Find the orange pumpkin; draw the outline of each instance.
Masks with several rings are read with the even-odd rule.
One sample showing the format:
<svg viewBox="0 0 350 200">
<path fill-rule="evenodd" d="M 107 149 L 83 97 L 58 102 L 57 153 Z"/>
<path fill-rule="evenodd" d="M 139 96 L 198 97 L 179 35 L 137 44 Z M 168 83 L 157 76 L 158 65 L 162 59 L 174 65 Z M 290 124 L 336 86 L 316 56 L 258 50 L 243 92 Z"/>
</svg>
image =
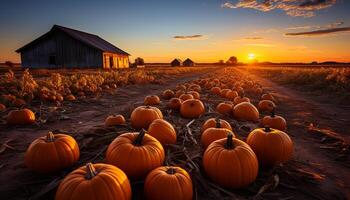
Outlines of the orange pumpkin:
<svg viewBox="0 0 350 200">
<path fill-rule="evenodd" d="M 227 93 L 231 92 L 231 90 L 229 89 L 222 89 L 220 92 L 220 96 L 222 97 L 226 97 Z"/>
<path fill-rule="evenodd" d="M 217 109 L 215 110 L 221 114 L 226 115 L 230 115 L 232 111 L 233 105 L 231 102 L 221 102 L 223 103 L 219 103 L 216 108 Z"/>
<path fill-rule="evenodd" d="M 6 106 L 5 105 L 0 103 L 0 112 L 2 112 L 6 110 Z"/>
<path fill-rule="evenodd" d="M 170 123 L 165 120 L 161 119 L 155 119 L 150 125 L 148 129 L 147 133 L 155 138 L 162 144 L 175 144 L 176 142 L 176 138 L 177 138 L 175 129 L 174 128 Z"/>
<path fill-rule="evenodd" d="M 258 105 L 259 112 L 260 111 L 267 111 L 271 112 L 276 106 L 274 102 L 269 100 L 261 100 Z"/>
<path fill-rule="evenodd" d="M 18 108 L 25 105 L 27 103 L 22 99 L 18 98 L 16 99 L 12 102 L 14 106 Z"/>
<path fill-rule="evenodd" d="M 192 95 L 194 99 L 200 99 L 200 94 L 196 91 L 190 91 L 187 93 Z"/>
<path fill-rule="evenodd" d="M 205 113 L 205 109 L 204 105 L 200 100 L 194 99 L 190 99 L 185 101 L 184 101 L 181 106 L 180 109 L 181 116 L 187 118 L 197 118 L 201 115 Z"/>
<path fill-rule="evenodd" d="M 202 125 L 201 132 L 204 132 L 206 129 L 211 128 L 224 128 L 228 129 L 232 131 L 232 128 L 230 124 L 225 120 L 217 118 L 211 118 L 207 120 L 206 120 L 204 124 Z"/>
<path fill-rule="evenodd" d="M 233 108 L 233 114 L 236 119 L 244 121 L 251 121 L 255 122 L 259 121 L 259 112 L 257 108 L 252 104 L 247 102 L 243 102 L 238 104 Z"/>
<path fill-rule="evenodd" d="M 196 85 L 191 85 L 189 88 L 189 89 L 194 91 L 199 92 L 201 91 L 201 87 L 200 86 L 195 84 Z"/>
<path fill-rule="evenodd" d="M 244 95 L 239 96 L 235 97 L 233 101 L 234 105 L 236 105 L 243 102 L 247 102 L 250 103 L 250 99 L 248 97 L 244 97 Z"/>
<path fill-rule="evenodd" d="M 173 98 L 175 95 L 175 94 L 172 90 L 168 89 L 164 91 L 163 90 L 162 96 L 163 98 L 168 100 L 169 99 Z"/>
<path fill-rule="evenodd" d="M 19 125 L 24 125 L 33 124 L 35 121 L 35 114 L 29 109 L 23 109 L 21 110 L 16 110 L 10 111 L 9 115 L 8 113 L 7 122 L 8 124 Z"/>
<path fill-rule="evenodd" d="M 176 90 L 185 90 L 188 88 L 184 85 L 177 85 L 176 88 Z"/>
<path fill-rule="evenodd" d="M 221 93 L 221 89 L 218 87 L 213 87 L 212 89 L 211 87 L 211 91 L 213 94 L 220 95 Z"/>
<path fill-rule="evenodd" d="M 185 170 L 179 167 L 167 166 L 159 167 L 151 171 L 147 176 L 144 187 L 144 192 L 146 199 L 153 200 L 192 200 L 193 196 L 193 189 L 191 177 L 189 175 Z"/>
<path fill-rule="evenodd" d="M 79 158 L 80 153 L 78 145 L 74 138 L 68 135 L 64 134 L 54 134 L 50 131 L 45 137 L 41 137 L 33 141 L 28 148 L 25 154 L 25 163 L 27 167 L 35 171 L 43 173 L 47 173 L 54 172 L 59 170 L 70 166 L 74 164 Z"/>
<path fill-rule="evenodd" d="M 73 95 L 72 94 L 68 95 L 64 98 L 68 101 L 75 101 L 76 99 L 77 98 Z"/>
<path fill-rule="evenodd" d="M 282 131 L 276 129 L 272 129 L 268 127 L 264 127 L 266 128 L 261 128 L 253 130 L 247 137 L 247 143 L 249 144 L 256 154 L 260 163 L 264 166 L 270 166 L 275 165 L 286 162 L 292 157 L 293 151 L 293 142 L 287 134 Z"/>
<path fill-rule="evenodd" d="M 116 167 L 112 165 L 99 163 L 100 164 L 94 164 L 88 163 L 87 165 L 79 168 L 75 170 L 69 174 L 63 179 L 58 188 L 55 196 L 55 200 L 68 200 L 66 199 L 75 200 L 102 200 L 116 200 L 114 199 L 123 200 L 131 200 L 131 196 L 132 196 L 130 183 L 127 176 L 123 171 Z"/>
<path fill-rule="evenodd" d="M 130 119 L 132 127 L 139 129 L 143 128 L 148 129 L 149 125 L 156 119 L 162 119 L 163 117 L 162 113 L 158 108 L 149 106 L 140 106 L 135 109 L 132 111 Z"/>
<path fill-rule="evenodd" d="M 185 93 L 186 94 L 182 94 L 179 98 L 184 101 L 188 100 L 189 99 L 194 99 L 194 98 L 191 94 Z"/>
<path fill-rule="evenodd" d="M 181 99 L 177 98 L 174 98 L 170 99 L 170 100 L 168 104 L 168 107 L 175 110 L 179 110 L 183 101 Z"/>
<path fill-rule="evenodd" d="M 149 105 L 147 106 L 155 105 L 159 105 L 160 103 L 160 98 L 156 95 L 149 95 L 145 97 L 144 101 L 144 105 Z"/>
<path fill-rule="evenodd" d="M 123 115 L 112 115 L 108 116 L 105 120 L 105 126 L 113 126 L 126 124 L 126 121 Z"/>
<path fill-rule="evenodd" d="M 261 96 L 261 100 L 269 100 L 275 102 L 276 102 L 274 96 L 270 93 L 266 93 L 268 94 L 264 94 Z"/>
<path fill-rule="evenodd" d="M 255 89 L 255 93 L 258 95 L 261 95 L 263 93 L 263 89 L 259 87 Z"/>
<path fill-rule="evenodd" d="M 182 94 L 185 94 L 185 91 L 183 90 L 179 90 L 175 93 L 175 97 L 179 98 Z"/>
<path fill-rule="evenodd" d="M 237 96 L 238 98 L 238 93 L 235 91 L 230 91 L 226 93 L 226 98 L 231 99 L 229 100 L 234 100 Z"/>
<path fill-rule="evenodd" d="M 129 178 L 134 179 L 138 179 L 143 178 L 152 170 L 162 165 L 164 161 L 165 157 L 164 149 L 159 141 L 150 135 L 145 133 L 145 131 L 141 131 L 140 133 L 125 133 L 117 137 L 108 147 L 106 154 L 106 162 L 113 165 L 117 166 L 125 172 Z"/>
<path fill-rule="evenodd" d="M 231 132 L 231 130 L 224 128 L 208 128 L 202 133 L 201 138 L 201 142 L 204 147 L 205 148 L 206 148 L 213 142 L 220 139 L 228 137 L 227 136 L 227 134 Z M 236 136 L 234 135 L 233 135 L 234 137 Z"/>
<path fill-rule="evenodd" d="M 256 178 L 258 173 L 258 162 L 255 154 L 248 144 L 240 140 L 233 138 L 233 134 L 229 133 L 226 138 L 215 141 L 209 145 L 205 152 L 203 156 L 203 166 L 205 171 L 210 178 L 216 183 L 224 187 L 231 188 L 241 188 L 246 186 L 253 182 Z"/>
<path fill-rule="evenodd" d="M 275 109 L 273 109 L 270 116 L 265 116 L 262 120 L 261 122 L 263 127 L 267 127 L 265 126 L 276 129 L 283 131 L 286 131 L 287 125 L 286 121 L 283 117 L 276 115 L 275 114 Z"/>
</svg>

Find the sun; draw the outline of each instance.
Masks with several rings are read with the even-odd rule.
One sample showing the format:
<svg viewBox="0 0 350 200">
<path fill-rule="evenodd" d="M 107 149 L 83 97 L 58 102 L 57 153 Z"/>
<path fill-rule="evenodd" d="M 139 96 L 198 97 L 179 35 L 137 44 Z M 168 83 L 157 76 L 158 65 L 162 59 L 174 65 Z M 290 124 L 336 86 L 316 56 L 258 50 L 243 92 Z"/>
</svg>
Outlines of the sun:
<svg viewBox="0 0 350 200">
<path fill-rule="evenodd" d="M 254 60 L 256 57 L 257 56 L 253 53 L 249 53 L 248 56 L 248 60 Z"/>
</svg>

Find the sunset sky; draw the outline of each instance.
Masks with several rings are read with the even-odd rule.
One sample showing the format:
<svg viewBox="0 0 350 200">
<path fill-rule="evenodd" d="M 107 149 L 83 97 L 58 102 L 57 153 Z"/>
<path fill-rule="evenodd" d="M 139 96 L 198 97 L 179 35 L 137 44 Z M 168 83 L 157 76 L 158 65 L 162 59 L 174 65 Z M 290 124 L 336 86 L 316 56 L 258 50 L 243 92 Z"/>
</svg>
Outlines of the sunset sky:
<svg viewBox="0 0 350 200">
<path fill-rule="evenodd" d="M 339 61 L 350 62 L 350 0 L 239 0 L 228 1 L 220 0 L 158 0 L 139 0 L 81 1 L 77 0 L 61 1 L 13 0 L 1 3 L 0 22 L 0 63 L 9 60 L 20 63 L 20 57 L 15 50 L 48 31 L 55 24 L 96 34 L 131 54 L 133 59 L 138 56 L 144 58 L 146 62 L 170 62 L 174 57 L 182 59 L 189 57 L 196 62 L 215 62 L 221 59 L 227 60 L 230 55 L 237 56 L 239 61 L 248 62 L 249 58 L 261 61 L 284 62 Z"/>
</svg>

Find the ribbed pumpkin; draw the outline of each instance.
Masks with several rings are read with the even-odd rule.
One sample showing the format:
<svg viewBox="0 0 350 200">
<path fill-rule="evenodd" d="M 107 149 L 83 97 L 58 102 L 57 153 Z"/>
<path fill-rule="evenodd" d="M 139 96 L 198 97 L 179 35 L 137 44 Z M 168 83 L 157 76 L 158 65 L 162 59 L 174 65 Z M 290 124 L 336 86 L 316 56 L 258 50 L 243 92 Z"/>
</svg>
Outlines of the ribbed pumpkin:
<svg viewBox="0 0 350 200">
<path fill-rule="evenodd" d="M 211 143 L 205 151 L 203 158 L 203 166 L 206 173 L 214 182 L 224 187 L 231 188 L 242 188 L 248 185 L 253 182 L 256 178 L 258 173 L 258 161 L 255 154 L 248 144 L 240 140 L 233 138 L 233 134 L 228 134 L 227 138 L 221 139 Z"/>
<path fill-rule="evenodd" d="M 234 105 L 236 105 L 243 102 L 246 102 L 250 103 L 250 99 L 249 98 L 244 96 L 245 95 L 243 95 L 235 97 L 233 101 Z"/>
<path fill-rule="evenodd" d="M 222 97 L 226 97 L 227 93 L 231 92 L 231 90 L 229 89 L 222 89 L 220 92 L 220 96 Z"/>
<path fill-rule="evenodd" d="M 177 137 L 176 132 L 174 128 L 170 123 L 165 120 L 161 119 L 155 119 L 150 125 L 148 129 L 147 133 L 155 138 L 162 144 L 174 144 L 176 143 L 176 139 Z"/>
<path fill-rule="evenodd" d="M 235 91 L 230 91 L 226 93 L 226 98 L 231 99 L 229 100 L 234 100 L 238 95 L 239 94 Z"/>
<path fill-rule="evenodd" d="M 74 138 L 68 135 L 64 134 L 54 134 L 50 131 L 45 137 L 41 137 L 33 141 L 28 148 L 25 154 L 25 163 L 27 167 L 35 171 L 43 173 L 47 173 L 54 172 L 59 170 L 70 166 L 74 164 L 79 158 L 80 153 L 78 145 Z"/>
<path fill-rule="evenodd" d="M 211 87 L 211 91 L 213 94 L 220 95 L 221 93 L 221 89 L 218 87 L 213 87 L 212 89 Z"/>
<path fill-rule="evenodd" d="M 260 163 L 264 166 L 270 166 L 282 163 L 288 161 L 292 157 L 293 151 L 293 142 L 287 134 L 282 131 L 265 127 L 266 128 L 261 128 L 253 130 L 247 137 L 247 143 L 249 144 L 256 154 Z"/>
<path fill-rule="evenodd" d="M 108 116 L 105 120 L 105 126 L 113 126 L 126 124 L 126 121 L 123 115 L 112 115 Z"/>
<path fill-rule="evenodd" d="M 35 121 L 35 114 L 29 109 L 23 109 L 21 110 L 16 110 L 10 111 L 9 115 L 8 113 L 7 122 L 8 124 L 19 125 L 24 125 L 33 124 Z"/>
<path fill-rule="evenodd" d="M 228 137 L 227 136 L 227 134 L 231 132 L 231 130 L 224 128 L 208 128 L 202 133 L 201 138 L 201 142 L 204 148 L 206 148 L 213 142 L 220 139 Z M 234 133 L 233 136 L 234 137 L 235 137 Z"/>
<path fill-rule="evenodd" d="M 216 108 L 216 111 L 220 113 L 221 114 L 226 115 L 230 115 L 232 112 L 233 104 L 230 102 L 222 102 L 218 104 Z"/>
<path fill-rule="evenodd" d="M 274 97 L 271 93 L 266 93 L 268 94 L 264 94 L 261 96 L 261 100 L 269 100 L 275 102 L 275 98 Z"/>
<path fill-rule="evenodd" d="M 230 124 L 225 120 L 217 118 L 211 118 L 207 120 L 206 120 L 202 126 L 201 129 L 202 134 L 206 129 L 211 128 L 224 128 L 228 129 L 232 131 L 232 128 Z"/>
<path fill-rule="evenodd" d="M 100 164 L 94 164 L 88 163 L 87 165 L 79 168 L 75 170 L 66 176 L 60 184 L 56 192 L 55 200 L 117 200 L 131 200 L 131 187 L 128 179 L 126 175 L 123 171 L 116 167 L 112 165 L 99 163 Z"/>
<path fill-rule="evenodd" d="M 139 129 L 144 128 L 144 129 L 148 129 L 149 125 L 156 119 L 162 119 L 163 117 L 162 113 L 158 108 L 149 106 L 140 106 L 135 109 L 132 111 L 130 119 L 132 127 Z"/>
<path fill-rule="evenodd" d="M 233 108 L 233 114 L 236 119 L 244 121 L 251 121 L 255 122 L 259 121 L 259 112 L 257 108 L 252 104 L 247 102 L 243 102 L 238 104 Z"/>
<path fill-rule="evenodd" d="M 172 90 L 168 89 L 164 91 L 163 90 L 162 96 L 163 98 L 168 100 L 169 99 L 173 98 L 175 95 L 175 94 Z"/>
<path fill-rule="evenodd" d="M 175 93 L 175 97 L 179 98 L 182 94 L 185 94 L 185 91 L 183 90 L 179 90 Z"/>
<path fill-rule="evenodd" d="M 144 105 L 150 106 L 155 105 L 159 105 L 160 103 L 160 98 L 156 95 L 148 95 L 150 96 L 146 96 L 144 100 Z"/>
<path fill-rule="evenodd" d="M 275 109 L 273 109 L 270 116 L 265 116 L 262 120 L 261 122 L 263 127 L 267 127 L 265 126 L 276 129 L 283 131 L 286 131 L 287 125 L 286 121 L 283 117 L 276 115 L 275 114 Z"/>
<path fill-rule="evenodd" d="M 169 166 L 162 166 L 164 167 L 159 167 L 151 171 L 147 176 L 144 187 L 144 192 L 146 199 L 151 200 L 192 200 L 193 196 L 193 189 L 191 177 L 189 175 L 185 170 L 179 167 Z"/>
<path fill-rule="evenodd" d="M 191 94 L 194 98 L 195 99 L 200 99 L 200 95 L 199 92 L 195 91 L 189 91 L 188 94 Z"/>
<path fill-rule="evenodd" d="M 189 99 L 194 99 L 193 95 L 192 95 L 188 93 L 184 93 L 186 94 L 182 94 L 179 98 L 184 101 L 188 100 Z"/>
<path fill-rule="evenodd" d="M 271 112 L 276 106 L 274 102 L 269 100 L 261 100 L 258 105 L 259 112 L 260 111 L 267 111 Z"/>
<path fill-rule="evenodd" d="M 190 99 L 185 101 L 184 101 L 181 106 L 180 109 L 181 116 L 187 118 L 197 118 L 201 115 L 205 113 L 205 109 L 204 105 L 200 100 L 194 99 Z"/>
<path fill-rule="evenodd" d="M 165 157 L 164 150 L 160 142 L 156 139 L 150 135 L 145 133 L 145 131 L 141 131 L 140 133 L 125 133 L 117 137 L 108 147 L 106 154 L 106 162 L 113 165 L 117 166 L 125 172 L 129 178 L 134 179 L 139 179 L 143 178 L 152 170 L 162 165 L 164 161 Z"/>
<path fill-rule="evenodd" d="M 169 100 L 168 107 L 175 110 L 179 110 L 181 106 L 181 104 L 184 102 L 180 99 L 178 98 L 173 98 Z"/>
</svg>

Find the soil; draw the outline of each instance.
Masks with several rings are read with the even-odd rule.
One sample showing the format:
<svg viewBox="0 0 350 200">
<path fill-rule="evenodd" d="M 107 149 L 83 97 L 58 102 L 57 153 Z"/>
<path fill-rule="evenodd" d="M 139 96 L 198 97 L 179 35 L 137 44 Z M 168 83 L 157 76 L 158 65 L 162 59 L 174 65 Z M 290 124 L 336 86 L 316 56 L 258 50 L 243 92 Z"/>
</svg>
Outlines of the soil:
<svg viewBox="0 0 350 200">
<path fill-rule="evenodd" d="M 295 146 L 294 156 L 291 161 L 283 165 L 272 168 L 260 169 L 258 178 L 253 184 L 243 190 L 229 190 L 216 185 L 206 177 L 201 164 L 203 150 L 200 144 L 200 127 L 205 120 L 211 117 L 220 117 L 230 122 L 239 138 L 245 139 L 251 130 L 259 126 L 259 123 L 239 122 L 228 116 L 222 116 L 214 111 L 217 104 L 225 100 L 211 94 L 205 89 L 201 94 L 201 99 L 206 104 L 207 113 L 196 120 L 185 119 L 181 118 L 178 112 L 171 111 L 166 108 L 167 101 L 163 100 L 159 107 L 162 111 L 165 119 L 174 125 L 178 134 L 178 144 L 164 147 L 167 153 L 166 164 L 178 165 L 186 169 L 192 176 L 195 194 L 194 199 L 245 199 L 249 198 L 262 199 L 350 199 L 350 160 L 349 156 L 350 126 L 350 109 L 330 104 L 320 103 L 314 98 L 259 77 L 245 74 L 246 72 L 237 70 L 237 72 L 252 77 L 263 86 L 266 91 L 272 92 L 277 97 L 278 113 L 288 120 L 287 132 L 291 137 Z M 1 144 L 8 142 L 9 147 L 0 153 L 0 193 L 2 199 L 53 199 L 58 184 L 66 174 L 88 162 L 103 162 L 105 151 L 109 143 L 116 137 L 122 133 L 133 131 L 128 120 L 127 126 L 120 126 L 109 128 L 103 126 L 104 119 L 110 114 L 123 114 L 127 119 L 135 107 L 142 105 L 144 97 L 151 94 L 160 94 L 164 89 L 175 88 L 177 84 L 188 82 L 204 76 L 211 76 L 214 72 L 210 71 L 175 77 L 162 84 L 134 85 L 127 85 L 109 93 L 78 100 L 77 102 L 65 102 L 61 105 L 33 105 L 32 109 L 36 112 L 37 118 L 41 118 L 36 125 L 11 127 L 4 123 L 0 125 Z M 48 175 L 35 173 L 26 168 L 23 162 L 24 151 L 34 139 L 45 134 L 50 130 L 56 132 L 61 132 L 70 134 L 78 141 L 81 152 L 80 160 L 73 166 L 60 172 Z M 142 189 L 143 181 L 132 181 L 133 193 L 133 199 L 142 199 Z M 251 95 L 254 104 L 258 102 L 258 97 Z M 6 113 L 1 114 L 4 118 Z"/>
</svg>

